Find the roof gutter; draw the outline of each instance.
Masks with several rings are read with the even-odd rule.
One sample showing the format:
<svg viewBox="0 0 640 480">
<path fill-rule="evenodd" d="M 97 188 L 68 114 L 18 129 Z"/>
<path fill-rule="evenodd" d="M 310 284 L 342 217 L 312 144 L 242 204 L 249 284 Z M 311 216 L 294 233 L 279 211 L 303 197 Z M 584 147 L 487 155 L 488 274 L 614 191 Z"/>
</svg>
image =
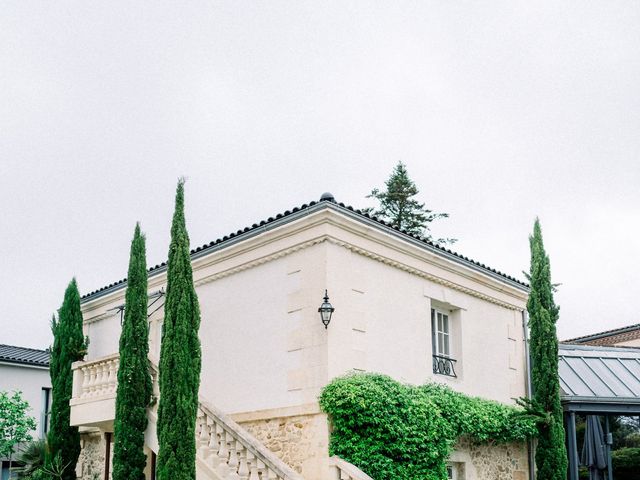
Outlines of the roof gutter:
<svg viewBox="0 0 640 480">
<path fill-rule="evenodd" d="M 49 365 L 36 364 L 27 362 L 19 361 L 14 361 L 7 359 L 0 360 L 0 365 L 4 365 L 16 367 L 22 367 L 38 369 L 43 370 L 49 370 Z"/>
</svg>

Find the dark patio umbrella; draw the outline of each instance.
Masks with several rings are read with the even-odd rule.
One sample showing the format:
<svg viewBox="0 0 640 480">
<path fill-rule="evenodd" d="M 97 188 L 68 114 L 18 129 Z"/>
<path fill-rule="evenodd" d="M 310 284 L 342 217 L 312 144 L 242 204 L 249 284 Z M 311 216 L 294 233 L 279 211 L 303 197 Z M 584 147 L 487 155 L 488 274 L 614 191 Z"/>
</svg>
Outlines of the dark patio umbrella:
<svg viewBox="0 0 640 480">
<path fill-rule="evenodd" d="M 581 464 L 588 467 L 590 476 L 590 480 L 603 480 L 605 477 L 604 471 L 607 467 L 606 448 L 603 431 L 598 416 L 589 414 L 586 418 L 586 425 L 584 441 L 581 458 Z"/>
</svg>

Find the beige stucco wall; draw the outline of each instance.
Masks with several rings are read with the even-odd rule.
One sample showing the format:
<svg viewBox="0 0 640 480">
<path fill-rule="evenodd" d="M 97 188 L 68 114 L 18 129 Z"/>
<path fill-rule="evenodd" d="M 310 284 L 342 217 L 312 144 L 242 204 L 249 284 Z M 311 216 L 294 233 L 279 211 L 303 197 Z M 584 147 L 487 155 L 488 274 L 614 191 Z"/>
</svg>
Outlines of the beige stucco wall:
<svg viewBox="0 0 640 480">
<path fill-rule="evenodd" d="M 399 380 L 415 384 L 432 380 L 444 382 L 456 389 L 469 394 L 511 403 L 511 399 L 525 394 L 524 348 L 521 311 L 506 308 L 438 284 L 330 243 L 328 247 L 328 264 L 341 266 L 329 271 L 329 283 L 332 287 L 332 303 L 337 308 L 329 333 L 329 376 L 333 377 L 351 369 L 356 369 L 386 373 Z M 430 310 L 432 306 L 448 310 L 453 328 L 452 343 L 458 379 L 432 373 Z"/>
<path fill-rule="evenodd" d="M 22 398 L 29 403 L 30 409 L 27 413 L 35 419 L 38 425 L 35 431 L 31 435 L 35 438 L 41 437 L 42 429 L 43 416 L 45 408 L 42 388 L 51 388 L 49 372 L 47 368 L 29 366 L 25 365 L 14 365 L 0 362 L 0 390 L 9 392 L 18 391 L 22 391 Z"/>
</svg>

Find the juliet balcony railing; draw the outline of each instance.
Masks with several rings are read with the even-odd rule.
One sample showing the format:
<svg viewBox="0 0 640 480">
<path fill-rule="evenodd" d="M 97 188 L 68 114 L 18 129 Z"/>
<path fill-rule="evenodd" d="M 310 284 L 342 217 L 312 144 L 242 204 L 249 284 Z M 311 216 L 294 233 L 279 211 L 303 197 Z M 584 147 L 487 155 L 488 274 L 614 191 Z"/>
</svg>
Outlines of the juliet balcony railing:
<svg viewBox="0 0 640 480">
<path fill-rule="evenodd" d="M 455 370 L 455 366 L 456 360 L 449 357 L 438 355 L 433 355 L 433 373 L 435 374 L 453 377 L 457 378 Z"/>
</svg>

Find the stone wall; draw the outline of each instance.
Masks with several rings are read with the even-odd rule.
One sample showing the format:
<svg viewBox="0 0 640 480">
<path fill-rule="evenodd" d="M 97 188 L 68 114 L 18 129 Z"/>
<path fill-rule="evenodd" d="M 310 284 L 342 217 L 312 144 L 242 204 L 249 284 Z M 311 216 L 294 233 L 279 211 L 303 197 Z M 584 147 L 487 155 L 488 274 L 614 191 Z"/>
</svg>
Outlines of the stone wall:
<svg viewBox="0 0 640 480">
<path fill-rule="evenodd" d="M 458 478 L 466 480 L 528 480 L 528 460 L 526 443 L 494 444 L 487 445 L 483 444 L 478 445 L 466 439 L 459 439 L 454 452 L 450 457 L 453 464 L 458 470 Z"/>
<path fill-rule="evenodd" d="M 307 479 L 312 480 L 324 478 L 322 474 L 328 457 L 328 435 L 327 420 L 325 414 L 308 414 L 283 417 L 244 421 L 239 422 L 241 426 L 262 443 L 293 469 L 302 475 Z"/>
<path fill-rule="evenodd" d="M 105 432 L 96 429 L 83 432 L 80 433 L 81 441 L 81 450 L 76 467 L 77 480 L 104 480 L 106 447 Z M 151 461 L 152 451 L 147 447 L 144 448 L 147 458 L 147 465 L 145 471 L 145 477 L 147 480 L 151 479 Z M 114 448 L 112 433 L 112 441 L 110 451 L 110 466 L 109 479 L 112 479 L 112 471 Z"/>
<path fill-rule="evenodd" d="M 81 433 L 81 450 L 76 469 L 77 476 L 79 480 L 102 480 L 104 476 L 105 450 L 105 442 L 104 433 L 100 432 L 93 432 L 89 433 Z"/>
</svg>

